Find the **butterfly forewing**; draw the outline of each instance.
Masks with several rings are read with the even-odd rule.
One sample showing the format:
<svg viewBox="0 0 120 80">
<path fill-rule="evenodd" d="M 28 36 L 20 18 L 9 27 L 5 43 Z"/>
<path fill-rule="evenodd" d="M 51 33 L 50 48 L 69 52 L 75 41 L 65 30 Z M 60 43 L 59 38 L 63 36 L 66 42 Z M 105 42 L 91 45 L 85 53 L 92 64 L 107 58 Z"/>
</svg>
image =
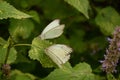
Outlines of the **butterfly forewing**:
<svg viewBox="0 0 120 80">
<path fill-rule="evenodd" d="M 41 39 L 50 39 L 58 37 L 63 33 L 63 28 L 64 30 L 65 25 L 60 25 L 58 26 L 57 26 L 51 29 L 45 33 L 41 35 L 40 34 Z"/>
<path fill-rule="evenodd" d="M 41 34 L 43 34 L 50 30 L 51 29 L 61 24 L 58 24 L 61 22 L 59 21 L 61 20 L 57 19 L 48 24 L 44 30 L 43 30 Z"/>
</svg>

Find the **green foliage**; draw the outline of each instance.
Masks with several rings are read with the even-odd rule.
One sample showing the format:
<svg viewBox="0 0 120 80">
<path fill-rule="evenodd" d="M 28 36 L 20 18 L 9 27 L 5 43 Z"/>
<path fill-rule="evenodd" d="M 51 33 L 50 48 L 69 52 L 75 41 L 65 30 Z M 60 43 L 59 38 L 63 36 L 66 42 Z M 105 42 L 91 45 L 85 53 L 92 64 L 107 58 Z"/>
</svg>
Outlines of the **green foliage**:
<svg viewBox="0 0 120 80">
<path fill-rule="evenodd" d="M 28 12 L 32 17 L 32 19 L 39 23 L 40 23 L 40 21 L 39 14 L 35 11 L 32 10 Z"/>
<path fill-rule="evenodd" d="M 8 45 L 8 41 L 7 43 L 5 40 L 1 42 L 4 42 L 4 45 L 0 46 L 0 58 L 1 56 L 0 60 L 0 64 L 3 64 L 5 60 L 7 52 L 7 47 L 6 46 Z M 14 62 L 15 61 L 17 56 L 16 57 L 17 53 L 16 50 L 13 48 L 12 47 L 9 53 L 8 58 L 7 64 L 8 63 L 9 64 Z M 2 37 L 1 39 L 3 40 Z M 5 42 L 6 42 L 6 43 L 5 44 Z"/>
<path fill-rule="evenodd" d="M 88 12 L 88 10 L 90 6 L 89 5 L 89 1 L 87 0 L 65 0 L 65 1 L 74 7 L 79 11 L 85 15 L 85 17 L 89 19 Z"/>
<path fill-rule="evenodd" d="M 35 59 L 39 61 L 41 62 L 39 63 L 41 63 L 43 67 L 53 67 L 54 65 L 54 64 L 50 59 L 45 53 L 44 49 L 51 45 L 51 43 L 47 41 L 41 40 L 40 37 L 37 37 L 33 39 L 31 48 L 29 52 L 29 56 L 30 58 L 35 60 Z M 53 65 L 52 66 L 52 64 L 53 64 Z"/>
<path fill-rule="evenodd" d="M 110 80 L 116 80 L 114 76 L 110 73 L 111 74 L 107 74 L 107 79 Z"/>
<path fill-rule="evenodd" d="M 32 75 L 28 73 L 22 73 L 22 72 L 18 70 L 13 70 L 15 71 L 12 71 L 10 75 L 11 75 L 11 76 L 10 80 L 35 80 L 35 77 Z"/>
<path fill-rule="evenodd" d="M 92 70 L 90 66 L 86 63 L 81 63 L 77 64 L 75 67 L 72 68 L 70 65 L 70 64 L 66 67 L 65 68 L 61 69 L 57 69 L 50 73 L 50 75 L 49 75 L 44 79 L 42 80 L 62 80 L 60 79 L 65 80 L 96 80 L 94 76 L 94 74 L 92 74 Z M 66 68 L 68 67 L 69 65 L 69 68 Z"/>
<path fill-rule="evenodd" d="M 2 38 L 0 37 L 0 45 L 4 46 L 3 45 L 7 42 Z"/>
<path fill-rule="evenodd" d="M 112 34 L 116 26 L 120 25 L 120 16 L 114 8 L 110 7 L 105 7 L 107 8 L 104 8 L 101 10 L 100 11 L 98 15 L 97 15 L 95 20 L 97 25 L 99 25 L 100 28 L 103 33 L 107 35 Z"/>
<path fill-rule="evenodd" d="M 29 18 L 30 16 L 29 15 L 22 12 L 21 12 L 13 7 L 13 6 L 8 3 L 4 1 L 0 1 L 0 19 L 14 18 L 16 19 Z"/>
<path fill-rule="evenodd" d="M 15 19 L 11 19 L 10 22 L 11 22 L 10 24 L 9 31 L 11 36 L 12 34 L 12 36 L 15 40 L 19 39 L 19 37 L 23 39 L 24 39 L 28 38 L 31 34 L 34 28 L 34 25 L 32 21 L 28 19 L 23 19 L 19 20 Z M 29 28 L 28 29 L 28 27 L 29 27 Z"/>
<path fill-rule="evenodd" d="M 118 64 L 117 69 L 117 73 L 113 74 L 112 73 L 108 74 L 104 74 L 106 73 L 101 70 L 101 65 L 99 61 L 103 60 L 104 56 L 106 53 L 105 49 L 109 47 L 108 46 L 109 42 L 105 39 L 112 34 L 115 28 L 115 27 L 120 26 L 120 10 L 119 6 L 120 0 L 64 0 L 0 0 L 0 80 L 10 79 L 11 80 L 120 80 L 120 67 Z M 74 51 L 70 54 L 70 58 L 68 62 L 64 64 L 59 64 L 63 66 L 62 68 L 58 68 L 57 66 L 47 54 L 46 56 L 45 49 L 54 44 L 59 44 L 57 43 L 70 46 L 73 50 Z M 46 40 L 41 40 L 39 36 L 45 27 L 47 25 L 52 21 L 56 19 L 60 19 L 61 21 L 60 25 L 61 24 L 65 24 L 65 28 L 63 34 L 59 37 L 54 39 Z M 6 64 L 10 65 L 11 69 L 7 69 L 9 68 L 2 66 Z M 63 59 L 58 57 L 57 55 L 53 53 L 58 59 Z"/>
<path fill-rule="evenodd" d="M 16 53 L 17 53 L 15 49 L 13 48 L 12 48 L 9 54 L 8 61 L 7 62 L 8 64 L 13 63 L 16 59 Z M 4 62 L 6 55 L 7 48 L 5 48 L 2 46 L 0 46 L 0 53 L 1 51 L 0 55 L 1 59 L 0 57 L 0 63 L 4 63 Z"/>
</svg>

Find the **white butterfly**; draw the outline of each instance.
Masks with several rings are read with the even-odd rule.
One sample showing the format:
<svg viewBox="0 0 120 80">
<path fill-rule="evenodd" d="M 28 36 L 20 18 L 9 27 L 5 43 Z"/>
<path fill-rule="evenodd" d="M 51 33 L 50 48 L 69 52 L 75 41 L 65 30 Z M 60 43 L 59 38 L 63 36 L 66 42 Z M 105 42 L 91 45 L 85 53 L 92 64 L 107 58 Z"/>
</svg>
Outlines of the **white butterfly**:
<svg viewBox="0 0 120 80">
<path fill-rule="evenodd" d="M 60 25 L 60 21 L 61 20 L 57 19 L 51 22 L 51 23 L 46 26 L 46 27 L 42 32 L 40 36 L 40 37 L 42 40 L 46 39 L 50 39 L 58 37 L 63 33 L 63 30 L 65 26 L 64 24 Z"/>
<path fill-rule="evenodd" d="M 51 46 L 46 49 L 45 50 L 46 55 L 48 55 L 52 60 L 52 61 L 58 65 L 58 67 L 62 68 L 62 64 L 63 64 L 69 60 L 70 58 L 70 53 L 72 52 L 72 48 L 69 47 L 65 45 L 61 44 L 55 44 Z"/>
</svg>

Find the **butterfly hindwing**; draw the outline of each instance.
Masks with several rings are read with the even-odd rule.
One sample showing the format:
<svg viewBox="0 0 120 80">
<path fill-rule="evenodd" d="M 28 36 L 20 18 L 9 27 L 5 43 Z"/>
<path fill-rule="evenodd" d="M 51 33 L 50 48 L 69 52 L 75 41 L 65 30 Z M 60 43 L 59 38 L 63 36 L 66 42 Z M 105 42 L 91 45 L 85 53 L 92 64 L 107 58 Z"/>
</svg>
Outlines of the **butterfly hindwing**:
<svg viewBox="0 0 120 80">
<path fill-rule="evenodd" d="M 46 49 L 45 51 L 46 55 L 50 57 L 55 64 L 57 64 L 61 69 L 62 66 L 61 65 L 62 61 L 60 60 L 59 59 L 55 54 L 54 56 L 54 53 L 50 50 Z"/>
<path fill-rule="evenodd" d="M 61 67 L 61 65 L 68 61 L 70 58 L 70 54 L 72 51 L 73 50 L 69 47 L 65 45 L 60 44 L 57 44 L 53 45 L 49 47 L 46 49 L 46 53 L 53 61 L 54 62 L 60 67 Z"/>
<path fill-rule="evenodd" d="M 70 57 L 70 53 L 72 52 L 72 48 L 68 47 L 70 46 L 62 45 L 55 45 L 62 50 L 61 51 L 60 53 L 65 53 L 63 54 L 58 54 L 64 56 L 60 58 L 63 60 L 63 64 L 64 62 L 65 64 L 66 60 L 67 62 Z M 59 52 L 59 49 L 58 50 Z"/>
</svg>

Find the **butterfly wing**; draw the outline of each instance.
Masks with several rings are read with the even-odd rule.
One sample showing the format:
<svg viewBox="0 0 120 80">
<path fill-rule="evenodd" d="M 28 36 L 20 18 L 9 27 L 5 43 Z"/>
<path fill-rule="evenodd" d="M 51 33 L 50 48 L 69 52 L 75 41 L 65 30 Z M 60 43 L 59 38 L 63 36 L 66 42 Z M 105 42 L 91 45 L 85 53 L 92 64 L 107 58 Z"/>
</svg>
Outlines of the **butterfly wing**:
<svg viewBox="0 0 120 80">
<path fill-rule="evenodd" d="M 71 48 L 68 46 L 60 44 L 56 44 L 56 46 L 55 44 L 56 48 L 59 52 L 60 53 L 56 53 L 60 60 L 61 59 L 62 60 L 62 64 L 63 64 L 68 61 L 70 57 L 70 53 L 72 52 L 72 48 Z"/>
<path fill-rule="evenodd" d="M 55 20 L 48 24 L 44 30 L 42 31 L 41 35 L 42 35 L 51 29 L 59 25 L 60 21 L 59 19 L 55 19 Z"/>
<path fill-rule="evenodd" d="M 61 65 L 62 61 L 60 60 L 59 59 L 55 54 L 54 56 L 54 54 L 51 50 L 47 49 L 45 51 L 46 55 L 50 57 L 55 64 L 57 64 L 61 69 L 62 66 Z"/>
<path fill-rule="evenodd" d="M 65 45 L 58 44 L 54 44 L 56 45 L 53 45 L 49 47 L 46 49 L 46 53 L 53 61 L 54 62 L 55 62 L 60 68 L 62 63 L 63 64 L 69 60 L 70 58 L 70 54 L 72 51 L 73 50 L 69 47 Z"/>
<path fill-rule="evenodd" d="M 40 35 L 41 39 L 50 39 L 58 37 L 63 33 L 63 28 L 64 30 L 65 25 L 61 25 L 54 27 L 50 29 L 45 33 Z"/>
</svg>

